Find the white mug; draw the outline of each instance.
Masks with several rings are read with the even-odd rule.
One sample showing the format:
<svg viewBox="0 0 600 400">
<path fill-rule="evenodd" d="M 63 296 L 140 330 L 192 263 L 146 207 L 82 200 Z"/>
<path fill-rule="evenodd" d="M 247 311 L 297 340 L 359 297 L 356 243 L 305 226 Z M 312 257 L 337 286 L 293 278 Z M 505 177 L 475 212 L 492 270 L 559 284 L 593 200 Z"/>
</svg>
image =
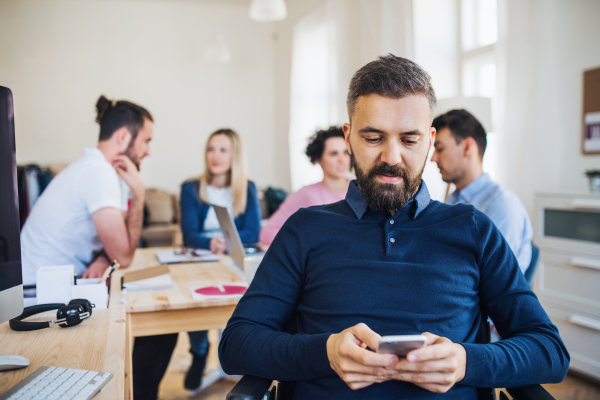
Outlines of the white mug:
<svg viewBox="0 0 600 400">
<path fill-rule="evenodd" d="M 244 257 L 244 271 L 247 283 L 250 284 L 255 275 L 256 272 L 264 256 L 264 254 L 248 256 Z"/>
</svg>

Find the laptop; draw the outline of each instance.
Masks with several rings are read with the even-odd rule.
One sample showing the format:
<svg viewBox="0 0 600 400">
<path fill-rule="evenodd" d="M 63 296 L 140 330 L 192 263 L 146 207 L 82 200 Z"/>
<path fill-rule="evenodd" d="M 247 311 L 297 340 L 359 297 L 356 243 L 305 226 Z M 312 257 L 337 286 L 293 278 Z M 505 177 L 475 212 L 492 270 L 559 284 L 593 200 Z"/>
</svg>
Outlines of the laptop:
<svg viewBox="0 0 600 400">
<path fill-rule="evenodd" d="M 246 272 L 246 264 L 250 262 L 255 263 L 257 259 L 264 255 L 264 252 L 258 252 L 254 249 L 249 249 L 249 252 L 244 248 L 233 220 L 225 207 L 213 205 L 224 239 L 225 239 L 229 255 L 232 259 L 235 265 L 243 271 Z"/>
</svg>

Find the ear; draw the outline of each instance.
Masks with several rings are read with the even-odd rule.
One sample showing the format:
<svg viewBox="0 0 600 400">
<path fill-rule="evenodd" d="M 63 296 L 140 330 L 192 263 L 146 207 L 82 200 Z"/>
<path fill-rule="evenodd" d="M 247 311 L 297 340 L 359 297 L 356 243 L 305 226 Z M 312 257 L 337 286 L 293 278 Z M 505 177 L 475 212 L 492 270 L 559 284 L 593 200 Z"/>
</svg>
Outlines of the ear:
<svg viewBox="0 0 600 400">
<path fill-rule="evenodd" d="M 126 127 L 122 127 L 117 130 L 113 135 L 113 137 L 115 137 L 118 147 L 123 149 L 124 150 L 128 147 L 132 138 L 132 136 L 128 129 Z"/>
<path fill-rule="evenodd" d="M 479 157 L 478 148 L 478 147 L 475 141 L 472 137 L 468 137 L 464 139 L 463 138 L 464 146 L 464 155 L 466 158 Z"/>
<path fill-rule="evenodd" d="M 345 139 L 346 144 L 349 154 L 353 154 L 352 153 L 349 141 L 350 139 L 350 134 L 351 128 L 350 124 L 346 123 L 344 123 L 342 127 L 344 133 Z"/>
<path fill-rule="evenodd" d="M 429 149 L 431 149 L 434 143 L 436 132 L 437 134 L 436 128 L 432 127 L 430 129 L 429 135 L 430 133 L 430 144 L 428 148 Z"/>
</svg>

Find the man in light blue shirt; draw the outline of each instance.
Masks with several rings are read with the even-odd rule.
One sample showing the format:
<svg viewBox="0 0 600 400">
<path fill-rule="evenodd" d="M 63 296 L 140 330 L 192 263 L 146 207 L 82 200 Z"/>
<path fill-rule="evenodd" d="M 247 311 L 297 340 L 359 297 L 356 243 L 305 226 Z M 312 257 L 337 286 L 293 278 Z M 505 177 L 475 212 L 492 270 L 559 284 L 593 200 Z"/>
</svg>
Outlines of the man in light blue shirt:
<svg viewBox="0 0 600 400">
<path fill-rule="evenodd" d="M 446 200 L 446 204 L 470 204 L 488 216 L 499 229 L 517 258 L 520 268 L 523 274 L 530 264 L 532 253 L 531 243 L 533 236 L 533 230 L 527 211 L 517 195 L 508 189 L 492 181 L 487 173 L 483 173 L 482 162 L 487 142 L 485 129 L 475 117 L 465 110 L 453 110 L 435 118 L 432 125 L 437 129 L 434 145 L 434 153 L 431 161 L 436 162 L 444 181 L 455 184 L 456 189 Z"/>
</svg>

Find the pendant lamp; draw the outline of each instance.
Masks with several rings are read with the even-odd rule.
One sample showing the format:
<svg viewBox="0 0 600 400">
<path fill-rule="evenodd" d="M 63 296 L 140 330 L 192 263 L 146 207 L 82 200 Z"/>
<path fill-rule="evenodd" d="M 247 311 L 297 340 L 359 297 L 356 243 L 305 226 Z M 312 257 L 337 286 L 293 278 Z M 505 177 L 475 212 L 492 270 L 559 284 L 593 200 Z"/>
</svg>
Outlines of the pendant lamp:
<svg viewBox="0 0 600 400">
<path fill-rule="evenodd" d="M 252 20 L 264 22 L 273 21 L 277 21 L 285 19 L 287 15 L 287 9 L 284 0 L 252 0 L 249 11 L 249 15 Z"/>
</svg>

